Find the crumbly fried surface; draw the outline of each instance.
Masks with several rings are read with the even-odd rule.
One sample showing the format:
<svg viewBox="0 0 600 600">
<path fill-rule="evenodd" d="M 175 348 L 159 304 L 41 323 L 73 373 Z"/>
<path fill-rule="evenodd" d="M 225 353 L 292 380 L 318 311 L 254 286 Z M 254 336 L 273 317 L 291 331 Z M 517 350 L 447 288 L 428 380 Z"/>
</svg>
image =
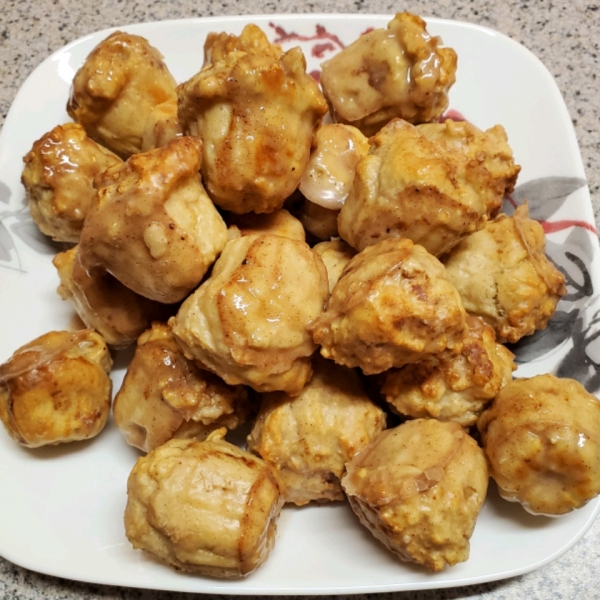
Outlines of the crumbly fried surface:
<svg viewBox="0 0 600 600">
<path fill-rule="evenodd" d="M 313 248 L 321 258 L 327 270 L 329 283 L 330 293 L 339 279 L 346 265 L 356 254 L 355 250 L 342 240 L 338 239 L 336 240 L 326 241 L 318 243 Z"/>
<path fill-rule="evenodd" d="M 202 151 L 202 143 L 198 138 L 182 137 L 173 140 L 164 147 L 133 156 L 124 163 L 106 171 L 96 182 L 98 201 L 86 219 L 80 242 L 80 257 L 84 268 L 102 267 L 134 292 L 158 302 L 173 303 L 180 301 L 197 286 L 224 246 L 227 239 L 226 225 L 204 190 L 198 172 Z"/>
<path fill-rule="evenodd" d="M 357 250 L 391 237 L 406 237 L 423 246 L 431 253 L 438 256 L 449 250 L 465 236 L 483 227 L 488 220 L 487 207 L 503 197 L 492 187 L 481 184 L 492 177 L 483 166 L 468 160 L 463 152 L 429 140 L 414 126 L 398 118 L 389 123 L 370 140 L 371 147 L 368 155 L 358 161 L 353 188 L 339 214 L 338 225 L 340 236 Z"/>
<path fill-rule="evenodd" d="M 217 430 L 205 441 L 182 439 L 171 440 L 138 460 L 128 479 L 128 496 L 124 519 L 126 535 L 135 548 L 145 550 L 176 569 L 222 578 L 237 578 L 246 576 L 263 563 L 275 542 L 276 524 L 283 502 L 281 485 L 271 467 L 258 458 L 220 439 L 225 431 Z"/>
<path fill-rule="evenodd" d="M 178 115 L 185 132 L 203 137 L 205 150 L 202 162 L 202 177 L 211 198 L 221 208 L 240 214 L 253 211 L 257 213 L 270 212 L 282 206 L 286 198 L 294 192 L 307 165 L 314 136 L 327 110 L 327 105 L 316 81 L 306 73 L 306 62 L 300 48 L 295 47 L 278 58 L 264 54 L 253 54 L 241 51 L 230 52 L 220 60 L 208 66 L 178 87 Z"/>
<path fill-rule="evenodd" d="M 490 185 L 498 192 L 489 197 L 492 201 L 488 207 L 488 214 L 495 216 L 501 207 L 503 195 L 512 193 L 514 189 L 521 167 L 514 162 L 512 150 L 509 145 L 506 132 L 500 124 L 483 131 L 466 121 L 458 122 L 448 119 L 441 123 L 431 123 L 419 125 L 417 129 L 428 139 L 443 144 L 446 148 L 459 150 L 465 153 L 469 161 L 482 165 L 491 176 L 491 181 L 487 177 L 481 184 Z"/>
<path fill-rule="evenodd" d="M 460 350 L 466 331 L 466 314 L 457 291 L 447 279 L 443 265 L 423 248 L 407 239 L 388 239 L 365 249 L 350 260 L 333 289 L 328 308 L 317 320 L 312 328 L 314 341 L 321 346 L 322 355 L 348 367 L 360 367 L 365 374 L 374 374 L 420 360 L 448 349 Z"/>
<path fill-rule="evenodd" d="M 316 348 L 308 328 L 322 311 L 328 297 L 327 272 L 320 258 L 306 243 L 281 236 L 266 234 L 254 234 L 230 240 L 215 264 L 211 275 L 182 305 L 176 316 L 169 321 L 186 357 L 197 361 L 231 384 L 246 384 L 258 391 L 285 391 L 291 395 L 297 395 L 311 375 L 310 357 Z"/>
<path fill-rule="evenodd" d="M 227 222 L 237 227 L 240 231 L 241 235 L 260 234 L 268 234 L 279 235 L 304 242 L 306 239 L 304 228 L 301 222 L 286 209 L 278 209 L 270 213 L 264 213 L 260 214 L 252 213 L 248 213 L 241 215 L 231 214 L 227 216 Z"/>
<path fill-rule="evenodd" d="M 149 113 L 145 125 L 142 139 L 141 152 L 143 152 L 165 146 L 173 139 L 182 136 L 183 132 L 177 116 L 177 99 L 175 97 L 153 107 Z"/>
<path fill-rule="evenodd" d="M 61 281 L 57 290 L 62 299 L 69 301 L 85 325 L 101 334 L 108 345 L 117 348 L 124 347 L 136 341 L 138 337 L 150 324 L 152 320 L 161 318 L 168 319 L 170 311 L 168 307 L 138 295 L 102 269 L 85 269 L 81 264 L 78 253 L 78 245 L 68 250 L 57 254 L 52 260 Z"/>
<path fill-rule="evenodd" d="M 94 197 L 93 181 L 96 176 L 111 166 L 121 162 L 120 158 L 91 139 L 80 125 L 73 123 L 67 123 L 56 127 L 36 141 L 24 159 L 25 166 L 22 175 L 22 182 L 26 190 L 29 207 L 32 217 L 42 232 L 56 241 L 77 243 L 79 238 L 84 219 L 88 212 Z"/>
<path fill-rule="evenodd" d="M 415 124 L 434 121 L 441 115 L 448 105 L 448 91 L 455 81 L 457 57 L 453 49 L 440 47 L 442 40 L 438 37 L 432 37 L 427 31 L 425 22 L 418 16 L 406 12 L 397 14 L 385 29 L 376 29 L 361 36 L 354 42 L 322 65 L 321 84 L 336 121 L 354 125 L 367 135 L 373 135 L 391 119 L 398 117 Z"/>
<path fill-rule="evenodd" d="M 121 387 L 115 397 L 113 408 L 115 422 L 129 444 L 147 452 L 161 445 L 173 437 L 203 439 L 212 431 L 219 428 L 234 429 L 246 421 L 251 412 L 247 391 L 241 386 L 229 386 L 213 374 L 199 369 L 195 364 L 184 357 L 166 323 L 154 322 L 151 327 L 139 337 L 135 353 L 128 367 Z"/>
<path fill-rule="evenodd" d="M 106 38 L 92 51 L 74 77 L 71 94 L 67 107 L 68 114 L 85 129 L 89 136 L 124 159 L 135 153 L 142 151 L 143 138 L 149 116 L 156 106 L 170 100 L 176 100 L 176 82 L 168 70 L 159 52 L 142 37 L 117 31 Z"/>
<path fill-rule="evenodd" d="M 416 419 L 384 432 L 364 450 L 349 461 L 342 485 L 353 509 L 361 521 L 379 541 L 403 560 L 415 562 L 436 572 L 469 558 L 469 541 L 487 492 L 489 472 L 484 454 L 475 441 L 457 423 L 438 421 L 434 419 Z"/>
<path fill-rule="evenodd" d="M 516 379 L 501 390 L 490 408 L 482 413 L 478 421 L 478 426 L 489 461 L 492 476 L 498 485 L 501 496 L 508 500 L 520 502 L 531 514 L 561 515 L 581 507 L 600 493 L 600 402 L 577 381 L 546 374 L 528 378 Z"/>
<path fill-rule="evenodd" d="M 245 26 L 239 36 L 222 32 L 219 33 L 211 32 L 207 35 L 204 46 L 204 67 L 211 64 L 225 59 L 229 53 L 237 51 L 242 51 L 248 54 L 254 54 L 268 56 L 278 60 L 283 55 L 283 51 L 279 45 L 270 43 L 264 32 L 254 24 L 250 23 Z"/>
<path fill-rule="evenodd" d="M 354 371 L 317 357 L 313 362 L 314 373 L 311 379 L 297 397 L 292 398 L 283 392 L 273 392 L 263 395 L 258 415 L 247 441 L 249 450 L 253 451 L 277 469 L 286 488 L 286 502 L 303 505 L 313 501 L 323 502 L 345 499 L 340 482 L 346 462 L 361 450 L 385 428 L 386 421 L 384 412 L 372 403 L 364 391 L 357 375 Z"/>
<path fill-rule="evenodd" d="M 540 223 L 529 218 L 527 206 L 523 205 L 518 207 L 513 217 L 502 214 L 490 221 L 484 229 L 463 240 L 443 259 L 449 279 L 459 291 L 466 310 L 471 314 L 479 316 L 495 328 L 499 342 L 516 342 L 524 336 L 546 327 L 548 321 L 554 313 L 559 300 L 566 292 L 563 275 L 545 256 L 545 235 Z"/>
<path fill-rule="evenodd" d="M 102 336 L 91 330 L 83 330 L 75 332 L 52 331 L 19 348 L 8 361 L 0 366 L 0 418 L 10 436 L 22 445 L 32 448 L 88 439 L 98 435 L 106 424 L 110 411 L 112 384 L 109 376 L 112 360 Z"/>
<path fill-rule="evenodd" d="M 309 161 L 299 185 L 300 192 L 311 202 L 330 210 L 340 210 L 350 191 L 354 178 L 356 165 L 359 159 L 367 154 L 369 150 L 369 141 L 356 127 L 340 124 L 324 124 L 317 130 L 315 144 L 311 152 Z"/>
<path fill-rule="evenodd" d="M 512 380 L 512 371 L 516 369 L 512 353 L 502 345 L 497 343 L 493 328 L 477 317 L 467 316 L 468 332 L 460 352 L 445 351 L 433 357 L 426 358 L 418 363 L 387 371 L 384 375 L 382 392 L 391 408 L 400 414 L 416 418 L 434 418 L 444 421 L 456 421 L 465 428 L 475 424 L 480 413 L 493 399 L 502 387 Z"/>
</svg>

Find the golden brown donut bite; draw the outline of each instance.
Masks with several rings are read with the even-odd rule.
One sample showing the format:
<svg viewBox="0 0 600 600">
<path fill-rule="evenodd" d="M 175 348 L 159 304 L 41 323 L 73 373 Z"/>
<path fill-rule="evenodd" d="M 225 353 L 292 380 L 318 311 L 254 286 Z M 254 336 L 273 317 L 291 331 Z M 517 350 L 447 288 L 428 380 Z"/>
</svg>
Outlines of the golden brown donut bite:
<svg viewBox="0 0 600 600">
<path fill-rule="evenodd" d="M 211 198 L 219 207 L 238 214 L 250 212 L 265 213 L 280 208 L 297 187 L 307 164 L 314 135 L 327 111 L 327 105 L 315 80 L 306 73 L 306 62 L 300 47 L 295 47 L 278 58 L 264 54 L 252 54 L 241 51 L 230 52 L 217 62 L 211 64 L 177 88 L 179 118 L 186 133 L 203 137 L 205 149 L 202 162 L 202 177 Z"/>
<path fill-rule="evenodd" d="M 557 516 L 581 507 L 600 493 L 600 402 L 577 381 L 546 374 L 528 378 L 517 379 L 503 387 L 490 408 L 483 412 L 478 421 L 478 426 L 489 461 L 492 475 L 503 498 L 521 503 L 529 513 Z"/>
<path fill-rule="evenodd" d="M 310 357 L 316 348 L 309 331 L 310 326 L 323 309 L 328 297 L 327 272 L 320 258 L 303 242 L 278 235 L 253 234 L 229 241 L 214 266 L 211 275 L 182 305 L 176 316 L 169 321 L 174 333 L 186 356 L 214 372 L 230 384 L 246 384 L 258 391 L 283 391 L 295 396 L 311 376 Z"/>
<path fill-rule="evenodd" d="M 469 541 L 487 492 L 489 473 L 484 454 L 475 441 L 456 422 L 443 422 L 432 419 L 416 419 L 384 431 L 366 448 L 349 461 L 342 484 L 351 506 L 363 525 L 380 541 L 403 560 L 415 562 L 437 572 L 468 559 L 470 548 Z"/>
<path fill-rule="evenodd" d="M 97 435 L 104 428 L 110 412 L 112 384 L 109 376 L 112 360 L 102 336 L 91 330 L 83 330 L 75 332 L 52 331 L 19 348 L 10 359 L 0 366 L 0 418 L 10 436 L 22 445 L 32 448 L 88 439 Z"/>
<path fill-rule="evenodd" d="M 448 91 L 455 81 L 457 58 L 455 51 L 450 48 L 441 48 L 441 39 L 430 35 L 426 29 L 426 23 L 419 17 L 407 12 L 397 14 L 385 29 L 376 29 L 363 35 L 331 59 L 322 63 L 321 83 L 326 97 L 331 106 L 335 121 L 353 125 L 369 136 L 374 134 L 391 119 L 398 117 L 415 124 L 436 120 L 448 106 Z"/>
<path fill-rule="evenodd" d="M 350 260 L 333 289 L 327 310 L 320 316 L 312 327 L 314 341 L 322 346 L 320 354 L 348 367 L 360 367 L 365 374 L 377 374 L 392 368 L 419 361 L 430 355 L 435 355 L 447 349 L 457 351 L 461 348 L 466 331 L 466 314 L 457 291 L 446 277 L 443 265 L 422 247 L 407 239 L 388 239 L 365 249 Z"/>
<path fill-rule="evenodd" d="M 148 118 L 156 106 L 170 100 L 176 100 L 176 83 L 166 66 L 160 53 L 142 37 L 118 31 L 113 33 L 95 47 L 75 75 L 67 108 L 68 114 L 85 129 L 89 136 L 124 159 L 135 153 L 142 151 L 142 144 Z"/>
<path fill-rule="evenodd" d="M 128 367 L 121 387 L 115 397 L 113 408 L 115 423 L 129 444 L 147 452 L 161 445 L 173 437 L 203 439 L 212 431 L 219 428 L 234 429 L 248 419 L 250 411 L 246 389 L 241 386 L 230 387 L 213 374 L 199 369 L 194 363 L 186 359 L 177 345 L 169 327 L 164 323 L 154 322 L 151 327 L 139 337 L 134 356 Z"/>
<path fill-rule="evenodd" d="M 286 502 L 303 505 L 313 501 L 323 502 L 345 499 L 340 483 L 346 462 L 361 450 L 385 428 L 386 421 L 384 412 L 372 403 L 364 391 L 360 380 L 354 371 L 317 357 L 313 362 L 314 373 L 311 379 L 297 397 L 292 398 L 283 392 L 272 392 L 262 396 L 259 412 L 251 432 L 247 439 L 248 449 L 259 455 L 277 470 L 286 488 Z"/>
<path fill-rule="evenodd" d="M 413 364 L 387 371 L 383 376 L 382 392 L 392 409 L 402 415 L 418 418 L 434 418 L 444 421 L 456 421 L 465 428 L 475 424 L 480 413 L 493 399 L 502 387 L 512 380 L 512 371 L 516 369 L 511 352 L 501 344 L 496 343 L 494 329 L 477 317 L 467 316 L 468 332 L 460 352 L 446 351 Z"/>
<path fill-rule="evenodd" d="M 283 502 L 282 487 L 271 467 L 259 458 L 221 439 L 226 430 L 216 430 L 204 441 L 185 439 L 173 439 L 138 460 L 128 479 L 128 497 L 124 518 L 126 535 L 135 548 L 145 550 L 176 569 L 213 577 L 230 578 L 244 577 L 261 565 L 267 558 L 275 541 L 276 524 Z"/>
<path fill-rule="evenodd" d="M 493 326 L 500 342 L 516 342 L 524 336 L 546 327 L 548 321 L 554 313 L 559 300 L 566 292 L 563 275 L 545 256 L 545 235 L 540 223 L 529 218 L 527 205 L 521 205 L 511 217 L 501 214 L 479 231 L 461 241 L 444 259 L 448 277 L 460 293 L 465 308 L 469 313 L 480 317 Z"/>
<path fill-rule="evenodd" d="M 454 246 L 463 237 L 483 227 L 488 219 L 488 206 L 495 206 L 502 201 L 502 194 L 486 182 L 492 177 L 485 168 L 475 161 L 470 161 L 460 149 L 447 148 L 426 138 L 418 128 L 400 119 L 394 119 L 371 138 L 369 154 L 359 160 L 352 189 L 340 212 L 338 226 L 340 236 L 357 250 L 391 237 L 406 237 L 423 246 L 432 254 L 439 256 Z"/>
<path fill-rule="evenodd" d="M 512 150 L 509 145 L 506 132 L 502 126 L 498 125 L 483 131 L 466 121 L 456 122 L 448 118 L 442 123 L 429 123 L 416 126 L 427 139 L 443 144 L 449 150 L 455 149 L 463 152 L 469 160 L 481 164 L 491 176 L 491 181 L 486 177 L 485 185 L 489 185 L 498 192 L 491 195 L 492 204 L 488 205 L 488 214 L 494 216 L 500 210 L 503 196 L 513 192 L 521 167 L 514 162 Z"/>
<path fill-rule="evenodd" d="M 22 182 L 25 188 L 32 217 L 42 232 L 56 241 L 69 242 L 78 242 L 84 219 L 92 203 L 94 196 L 93 179 L 109 167 L 121 162 L 120 158 L 91 139 L 80 125 L 72 123 L 57 126 L 34 143 L 32 148 L 24 158 L 25 166 L 22 175 Z"/>
<path fill-rule="evenodd" d="M 81 237 L 80 250 L 81 263 L 85 268 L 102 267 L 134 292 L 161 303 L 174 303 L 180 301 L 195 288 L 224 246 L 227 239 L 226 225 L 205 192 L 198 173 L 202 152 L 202 142 L 197 138 L 184 137 L 174 139 L 164 147 L 130 157 L 126 162 L 108 170 L 97 181 L 97 203 L 87 216 Z"/>
<path fill-rule="evenodd" d="M 62 299 L 69 301 L 85 325 L 101 334 L 108 345 L 117 348 L 124 347 L 136 341 L 139 335 L 148 327 L 153 319 L 168 318 L 171 312 L 168 306 L 157 303 L 137 294 L 126 287 L 110 274 L 100 268 L 85 269 L 81 264 L 78 252 L 78 245 L 66 251 L 59 253 L 54 257 L 53 262 L 60 279 L 60 284 L 57 290 Z"/>
</svg>

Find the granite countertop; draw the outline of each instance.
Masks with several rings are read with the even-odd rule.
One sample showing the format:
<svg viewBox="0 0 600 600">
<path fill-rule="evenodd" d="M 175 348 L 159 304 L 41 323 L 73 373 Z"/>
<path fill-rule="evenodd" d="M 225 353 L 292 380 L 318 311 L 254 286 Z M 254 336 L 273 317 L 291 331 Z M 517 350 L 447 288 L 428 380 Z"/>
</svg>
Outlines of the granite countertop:
<svg viewBox="0 0 600 600">
<path fill-rule="evenodd" d="M 600 88 L 596 79 L 600 66 L 600 5 L 588 1 L 554 2 L 550 0 L 489 2 L 482 0 L 431 0 L 398 4 L 381 0 L 331 1 L 323 0 L 300 4 L 291 0 L 268 1 L 264 0 L 175 0 L 140 3 L 121 0 L 85 0 L 75 3 L 62 0 L 3 0 L 0 27 L 0 127 L 19 87 L 35 67 L 47 56 L 68 42 L 97 30 L 129 23 L 188 17 L 297 12 L 354 12 L 391 14 L 401 10 L 409 10 L 420 15 L 453 19 L 479 24 L 501 31 L 529 48 L 542 60 L 556 79 L 572 118 L 582 154 L 597 223 L 600 219 Z M 600 598 L 597 579 L 600 568 L 600 519 L 575 546 L 557 560 L 529 574 L 496 583 L 435 591 L 389 594 L 381 594 L 380 598 L 443 599 L 474 598 L 501 599 L 544 598 Z M 196 595 L 158 592 L 83 584 L 34 573 L 0 558 L 0 599 L 91 600 L 102 599 L 187 600 Z M 368 595 L 355 597 L 364 600 Z"/>
</svg>

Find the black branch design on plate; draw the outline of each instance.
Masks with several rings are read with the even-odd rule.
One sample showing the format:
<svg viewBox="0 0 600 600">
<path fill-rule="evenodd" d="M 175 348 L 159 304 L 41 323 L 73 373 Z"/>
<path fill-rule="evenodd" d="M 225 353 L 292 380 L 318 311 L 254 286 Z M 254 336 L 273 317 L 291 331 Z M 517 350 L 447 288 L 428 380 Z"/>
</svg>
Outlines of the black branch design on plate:
<svg viewBox="0 0 600 600">
<path fill-rule="evenodd" d="M 560 377 L 568 377 L 578 380 L 590 393 L 597 392 L 600 388 L 600 357 L 594 355 L 594 344 L 600 337 L 600 309 L 595 311 L 589 324 L 585 327 L 584 320 L 581 315 L 576 319 L 572 330 L 573 346 L 562 360 L 556 369 L 556 375 Z"/>
<path fill-rule="evenodd" d="M 12 237 L 9 232 L 0 220 L 0 261 L 11 262 L 11 251 L 16 250 Z"/>
<path fill-rule="evenodd" d="M 569 312 L 563 311 L 556 311 L 545 329 L 536 331 L 534 334 L 524 337 L 516 343 L 512 344 L 507 344 L 507 346 L 515 355 L 515 363 L 521 364 L 533 361 L 540 358 L 561 345 L 570 338 L 576 321 L 579 315 L 579 310 Z"/>
<path fill-rule="evenodd" d="M 574 302 L 592 296 L 593 292 L 593 287 L 591 277 L 584 261 L 578 256 L 566 250 L 565 257 L 570 261 L 578 268 L 583 277 L 582 284 L 575 280 L 567 270 L 559 266 L 557 266 L 565 277 L 565 284 L 567 288 L 567 293 L 562 299 L 563 302 Z M 572 288 L 572 292 L 568 291 Z"/>
<path fill-rule="evenodd" d="M 569 195 L 588 184 L 585 179 L 574 177 L 551 176 L 547 177 L 539 178 L 516 187 L 511 197 L 518 204 L 522 204 L 527 201 L 529 208 L 530 217 L 537 220 L 545 220 L 557 211 L 564 203 Z"/>
<path fill-rule="evenodd" d="M 0 181 L 0 203 L 4 204 L 9 205 L 11 196 L 11 191 L 10 189 L 4 182 Z"/>
</svg>

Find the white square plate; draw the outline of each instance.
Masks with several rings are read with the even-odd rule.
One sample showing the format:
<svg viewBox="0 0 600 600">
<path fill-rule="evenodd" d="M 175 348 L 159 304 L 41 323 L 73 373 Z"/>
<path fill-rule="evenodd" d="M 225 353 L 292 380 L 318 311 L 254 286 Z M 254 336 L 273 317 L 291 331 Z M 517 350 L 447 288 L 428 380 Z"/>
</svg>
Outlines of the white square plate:
<svg viewBox="0 0 600 600">
<path fill-rule="evenodd" d="M 36 450 L 21 449 L 0 427 L 0 555 L 29 569 L 67 578 L 98 583 L 193 592 L 239 594 L 341 594 L 449 587 L 502 579 L 532 570 L 560 556 L 584 534 L 600 509 L 598 500 L 560 519 L 534 518 L 516 505 L 499 500 L 493 489 L 476 524 L 469 561 L 435 574 L 399 561 L 363 530 L 346 503 L 284 509 L 279 523 L 277 543 L 268 561 L 245 581 L 221 581 L 181 574 L 132 549 L 124 535 L 122 517 L 126 501 L 126 479 L 139 453 L 126 444 L 112 422 L 102 434 L 90 442 Z M 519 376 L 551 371 L 580 379 L 593 393 L 599 388 L 597 332 L 599 254 L 592 209 L 579 150 L 566 106 L 550 73 L 528 50 L 500 33 L 468 24 L 429 18 L 427 28 L 459 53 L 457 82 L 450 92 L 450 106 L 482 129 L 502 123 L 522 171 L 512 203 L 529 199 L 533 216 L 543 221 L 549 234 L 548 254 L 567 274 L 569 294 L 563 299 L 551 327 L 520 345 L 520 360 Z M 110 33 L 106 30 L 73 42 L 44 61 L 24 83 L 8 115 L 0 139 L 0 361 L 7 360 L 16 348 L 51 329 L 68 329 L 74 313 L 56 294 L 58 279 L 50 260 L 57 250 L 38 233 L 29 216 L 20 179 L 23 158 L 35 140 L 55 126 L 68 120 L 65 108 L 72 76 L 93 47 Z M 361 15 L 276 15 L 266 16 L 185 20 L 128 26 L 121 29 L 144 36 L 161 51 L 176 80 L 185 81 L 201 67 L 205 35 L 212 30 L 239 33 L 247 22 L 255 23 L 286 48 L 301 44 L 307 58 L 309 72 L 370 27 L 384 27 L 392 17 Z M 122 353 L 116 360 L 114 380 L 118 390 L 130 354 Z"/>
</svg>

